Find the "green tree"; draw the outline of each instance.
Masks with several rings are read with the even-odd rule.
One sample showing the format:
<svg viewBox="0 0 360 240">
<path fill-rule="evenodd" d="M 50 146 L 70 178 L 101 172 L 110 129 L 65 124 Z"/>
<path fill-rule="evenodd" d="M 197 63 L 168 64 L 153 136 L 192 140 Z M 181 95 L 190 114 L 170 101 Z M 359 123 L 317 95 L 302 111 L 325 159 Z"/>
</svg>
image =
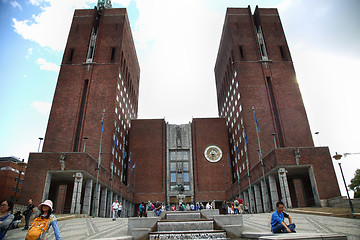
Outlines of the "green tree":
<svg viewBox="0 0 360 240">
<path fill-rule="evenodd" d="M 350 180 L 351 184 L 347 186 L 350 188 L 350 189 L 354 191 L 354 198 L 360 198 L 360 169 L 358 169 L 355 171 L 355 175 L 353 179 Z"/>
</svg>

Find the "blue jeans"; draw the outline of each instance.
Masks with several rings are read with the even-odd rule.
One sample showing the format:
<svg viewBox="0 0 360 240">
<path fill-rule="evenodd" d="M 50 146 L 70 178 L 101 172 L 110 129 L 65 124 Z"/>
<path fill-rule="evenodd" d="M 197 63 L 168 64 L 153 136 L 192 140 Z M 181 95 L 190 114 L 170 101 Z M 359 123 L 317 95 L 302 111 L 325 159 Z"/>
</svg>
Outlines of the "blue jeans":
<svg viewBox="0 0 360 240">
<path fill-rule="evenodd" d="M 272 230 L 273 233 L 287 233 L 287 231 L 285 227 L 280 223 L 279 223 L 273 227 Z M 293 223 L 289 225 L 286 226 L 292 231 L 290 232 L 296 232 L 295 229 L 296 225 Z"/>
<path fill-rule="evenodd" d="M 160 216 L 161 212 L 161 209 L 157 210 L 155 209 L 154 211 L 157 216 Z"/>
</svg>

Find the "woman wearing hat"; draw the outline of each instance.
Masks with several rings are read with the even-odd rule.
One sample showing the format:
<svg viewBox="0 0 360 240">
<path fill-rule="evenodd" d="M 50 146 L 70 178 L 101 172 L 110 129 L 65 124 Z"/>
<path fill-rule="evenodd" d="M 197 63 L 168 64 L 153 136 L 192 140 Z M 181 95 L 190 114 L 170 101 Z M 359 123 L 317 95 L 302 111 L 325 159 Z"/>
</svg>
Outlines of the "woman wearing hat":
<svg viewBox="0 0 360 240">
<path fill-rule="evenodd" d="M 27 233 L 26 238 L 27 240 L 34 239 L 45 239 L 47 234 L 51 224 L 52 228 L 53 226 L 54 233 L 56 240 L 61 240 L 59 228 L 55 216 L 52 214 L 53 210 L 53 204 L 51 200 L 46 200 L 38 206 L 39 209 L 41 213 L 40 214 L 37 218 L 35 218 Z"/>
</svg>

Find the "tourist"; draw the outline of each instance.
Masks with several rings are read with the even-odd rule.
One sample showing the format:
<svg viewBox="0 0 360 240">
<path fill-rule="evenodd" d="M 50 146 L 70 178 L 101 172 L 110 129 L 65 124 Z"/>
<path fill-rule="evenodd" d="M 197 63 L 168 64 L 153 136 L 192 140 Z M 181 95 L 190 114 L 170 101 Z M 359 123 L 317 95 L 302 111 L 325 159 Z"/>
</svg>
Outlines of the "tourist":
<svg viewBox="0 0 360 240">
<path fill-rule="evenodd" d="M 176 211 L 176 208 L 174 204 L 171 206 L 171 211 Z"/>
<path fill-rule="evenodd" d="M 295 229 L 296 226 L 295 225 L 292 221 L 292 219 L 290 215 L 285 212 L 284 211 L 284 206 L 283 202 L 280 201 L 276 203 L 276 207 L 277 209 L 272 215 L 271 220 L 272 232 L 275 233 L 286 233 L 296 232 Z M 284 220 L 284 218 L 288 218 L 289 220 L 289 225 L 286 224 Z"/>
<path fill-rule="evenodd" d="M 117 213 L 119 218 L 121 217 L 122 208 L 122 204 L 123 203 L 119 202 L 119 206 L 118 211 Z"/>
<path fill-rule="evenodd" d="M 143 201 L 141 204 L 140 202 L 139 211 L 139 217 L 143 217 L 145 212 L 145 205 Z"/>
<path fill-rule="evenodd" d="M 207 202 L 206 207 L 206 209 L 211 209 L 211 206 L 209 202 Z"/>
<path fill-rule="evenodd" d="M 0 203 L 0 239 L 3 239 L 12 222 L 14 218 L 14 216 L 11 212 L 13 208 L 13 204 L 11 201 L 7 200 L 2 200 Z"/>
<path fill-rule="evenodd" d="M 34 206 L 33 201 L 30 197 L 28 200 L 28 203 L 27 208 L 23 213 L 23 214 L 25 217 L 25 225 L 23 229 L 24 230 L 28 230 L 30 218 L 34 210 Z"/>
<path fill-rule="evenodd" d="M 196 211 L 199 211 L 200 209 L 200 205 L 198 201 L 196 204 Z"/>
<path fill-rule="evenodd" d="M 191 211 L 195 211 L 195 206 L 193 202 L 190 204 L 190 209 Z"/>
<path fill-rule="evenodd" d="M 200 210 L 205 209 L 205 208 L 202 202 L 200 202 Z"/>
<path fill-rule="evenodd" d="M 150 212 L 154 210 L 154 205 L 150 202 L 152 201 L 148 201 L 147 208 L 146 208 L 148 213 L 149 212 Z"/>
<path fill-rule="evenodd" d="M 157 201 L 154 207 L 155 208 L 154 211 L 156 215 L 156 216 L 160 216 L 161 212 L 161 208 L 162 208 L 160 203 L 158 202 L 160 201 Z"/>
<path fill-rule="evenodd" d="M 187 210 L 185 211 L 190 211 L 190 205 L 191 204 L 187 203 L 185 209 Z"/>
<path fill-rule="evenodd" d="M 234 214 L 238 214 L 242 213 L 242 212 L 239 201 L 236 199 L 234 201 Z"/>
<path fill-rule="evenodd" d="M 23 216 L 20 211 L 18 211 L 14 214 L 13 227 L 14 228 L 19 228 L 19 225 Z"/>
<path fill-rule="evenodd" d="M 215 205 L 215 201 L 214 199 L 211 203 L 211 209 L 216 209 Z"/>
<path fill-rule="evenodd" d="M 222 206 L 221 206 L 223 214 L 226 215 L 228 210 L 228 207 L 226 203 L 226 201 L 225 199 L 222 203 Z"/>
<path fill-rule="evenodd" d="M 51 200 L 46 200 L 38 206 L 38 207 L 40 211 L 40 215 L 34 219 L 34 220 L 27 233 L 26 238 L 27 239 L 47 239 L 48 237 L 48 232 L 50 228 L 50 226 L 52 226 L 56 240 L 61 240 L 59 228 L 55 216 L 52 214 L 53 210 L 53 204 Z"/>
<path fill-rule="evenodd" d="M 167 202 L 165 208 L 166 211 L 170 211 L 170 206 Z"/>
<path fill-rule="evenodd" d="M 249 213 L 249 210 L 246 202 L 244 205 L 244 211 L 245 213 Z"/>
<path fill-rule="evenodd" d="M 112 208 L 112 218 L 114 222 L 116 220 L 117 212 L 118 214 L 119 205 L 120 205 L 117 199 L 116 199 L 114 203 L 113 201 Z"/>
</svg>

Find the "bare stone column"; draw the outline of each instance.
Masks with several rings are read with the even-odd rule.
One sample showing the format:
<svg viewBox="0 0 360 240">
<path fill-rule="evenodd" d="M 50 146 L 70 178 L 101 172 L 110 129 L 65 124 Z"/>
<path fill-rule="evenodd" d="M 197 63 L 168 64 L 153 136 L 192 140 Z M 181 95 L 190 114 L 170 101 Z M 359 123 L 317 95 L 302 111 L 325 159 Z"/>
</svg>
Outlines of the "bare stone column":
<svg viewBox="0 0 360 240">
<path fill-rule="evenodd" d="M 268 184 L 264 183 L 264 179 L 262 180 L 261 181 L 261 186 L 263 205 L 263 211 L 265 212 L 269 212 L 270 210 L 269 198 L 268 194 L 269 196 L 267 189 L 266 190 L 267 185 Z"/>
<path fill-rule="evenodd" d="M 112 209 L 111 211 L 113 200 L 113 195 L 114 195 L 112 191 L 109 191 L 108 196 L 107 202 L 107 206 L 106 217 L 112 217 Z"/>
<path fill-rule="evenodd" d="M 80 214 L 81 210 L 81 196 L 82 190 L 83 174 L 80 172 L 79 172 L 74 175 L 75 180 L 74 181 L 74 185 L 72 199 L 71 209 L 70 211 L 71 213 Z"/>
<path fill-rule="evenodd" d="M 288 183 L 286 173 L 287 172 L 285 168 L 280 168 L 278 171 L 280 186 L 282 197 L 282 201 L 287 208 L 292 208 L 291 198 L 290 196 L 290 192 L 288 187 Z"/>
<path fill-rule="evenodd" d="M 48 199 L 49 192 L 50 188 L 51 180 L 52 176 L 51 173 L 47 172 L 47 173 L 44 186 L 44 190 L 42 198 L 42 202 Z"/>
<path fill-rule="evenodd" d="M 269 184 L 271 200 L 272 208 L 274 211 L 276 208 L 276 203 L 279 201 L 277 187 L 276 183 L 276 179 L 275 179 L 274 175 L 269 175 Z"/>
<path fill-rule="evenodd" d="M 255 211 L 255 205 L 253 189 L 252 190 L 250 186 L 248 189 L 249 203 L 249 207 L 248 205 L 249 211 L 250 213 L 254 213 Z"/>
<path fill-rule="evenodd" d="M 99 183 L 98 188 L 99 189 L 95 189 L 94 196 L 95 197 L 96 194 L 96 202 L 95 199 L 93 200 L 95 201 L 94 208 L 94 216 L 92 217 L 98 217 L 99 215 L 99 211 L 100 195 L 101 186 Z"/>
<path fill-rule="evenodd" d="M 103 187 L 101 191 L 100 206 L 100 217 L 104 217 L 106 216 L 106 212 L 107 198 L 107 188 L 105 187 Z"/>
<path fill-rule="evenodd" d="M 321 203 L 316 182 L 316 181 L 312 166 L 310 166 L 308 171 L 309 173 L 310 183 L 311 181 L 312 192 L 314 197 L 315 205 L 319 207 L 321 206 Z"/>
<path fill-rule="evenodd" d="M 260 188 L 258 184 L 254 184 L 254 192 L 255 196 L 256 208 L 257 213 L 262 213 L 263 211 L 262 203 L 261 199 L 261 195 Z"/>
<path fill-rule="evenodd" d="M 85 187 L 85 191 L 83 205 L 83 214 L 87 214 L 90 215 L 91 201 L 92 195 L 92 191 L 93 179 L 87 179 L 86 182 Z"/>
</svg>

